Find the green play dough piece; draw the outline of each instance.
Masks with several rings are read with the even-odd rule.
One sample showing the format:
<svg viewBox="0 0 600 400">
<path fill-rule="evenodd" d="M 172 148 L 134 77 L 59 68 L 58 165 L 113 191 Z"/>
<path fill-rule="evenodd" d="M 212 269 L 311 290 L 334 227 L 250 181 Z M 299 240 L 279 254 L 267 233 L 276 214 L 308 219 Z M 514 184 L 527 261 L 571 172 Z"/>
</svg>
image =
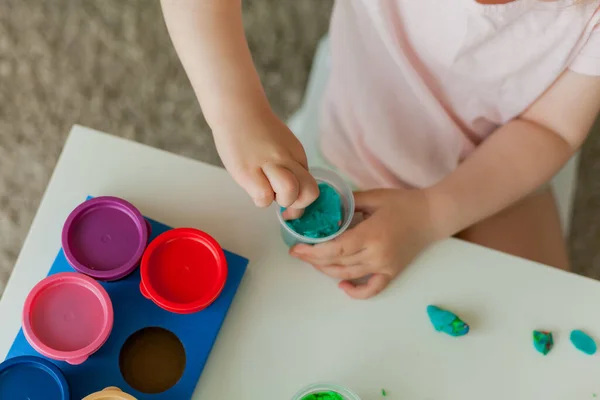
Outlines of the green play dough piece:
<svg viewBox="0 0 600 400">
<path fill-rule="evenodd" d="M 338 393 L 331 391 L 323 391 L 325 392 L 321 392 L 312 394 L 310 394 L 301 398 L 301 400 L 345 400 L 343 396 Z"/>
<path fill-rule="evenodd" d="M 539 331 L 535 330 L 537 331 L 533 331 L 533 341 L 535 349 L 541 354 L 546 355 L 552 350 L 554 344 L 553 340 L 553 336 L 551 332 Z"/>
<path fill-rule="evenodd" d="M 470 329 L 469 325 L 452 312 L 440 308 L 434 305 L 429 305 L 427 308 L 427 312 L 431 323 L 437 331 L 443 332 L 449 335 L 457 337 L 467 335 Z"/>
<path fill-rule="evenodd" d="M 316 201 L 306 208 L 303 215 L 297 219 L 286 221 L 286 224 L 295 232 L 305 237 L 312 238 L 322 238 L 330 236 L 339 231 L 342 221 L 342 201 L 338 192 L 328 184 L 324 183 L 318 185 L 320 193 Z"/>
<path fill-rule="evenodd" d="M 584 332 L 580 330 L 573 330 L 570 335 L 570 340 L 575 347 L 579 350 L 586 354 L 591 355 L 595 354 L 597 350 L 597 346 L 594 340 L 589 335 Z"/>
</svg>

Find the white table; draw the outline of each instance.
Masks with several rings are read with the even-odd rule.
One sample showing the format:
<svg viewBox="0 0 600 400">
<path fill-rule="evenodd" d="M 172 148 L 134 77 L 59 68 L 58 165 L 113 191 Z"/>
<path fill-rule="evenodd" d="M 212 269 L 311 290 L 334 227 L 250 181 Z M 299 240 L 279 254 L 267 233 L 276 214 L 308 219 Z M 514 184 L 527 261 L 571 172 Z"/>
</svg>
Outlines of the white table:
<svg viewBox="0 0 600 400">
<path fill-rule="evenodd" d="M 27 292 L 46 275 L 60 246 L 61 225 L 70 211 L 88 195 L 117 195 L 132 201 L 143 213 L 172 226 L 194 226 L 210 232 L 226 248 L 249 258 L 251 263 L 196 390 L 194 399 L 288 400 L 301 386 L 317 381 L 334 381 L 353 388 L 366 400 L 379 399 L 381 387 L 387 389 L 389 400 L 588 399 L 600 391 L 600 355 L 589 357 L 573 349 L 567 338 L 571 329 L 582 328 L 600 339 L 600 283 L 451 239 L 437 245 L 420 257 L 385 293 L 369 301 L 352 301 L 337 289 L 334 282 L 287 255 L 273 210 L 258 210 L 223 170 L 80 127 L 74 127 L 46 192 L 0 304 L 0 361 L 5 357 L 20 326 L 20 312 Z M 457 339 L 433 331 L 424 310 L 430 302 L 455 310 L 473 327 L 470 335 Z M 545 358 L 532 350 L 531 330 L 538 328 L 555 330 L 556 348 Z"/>
</svg>

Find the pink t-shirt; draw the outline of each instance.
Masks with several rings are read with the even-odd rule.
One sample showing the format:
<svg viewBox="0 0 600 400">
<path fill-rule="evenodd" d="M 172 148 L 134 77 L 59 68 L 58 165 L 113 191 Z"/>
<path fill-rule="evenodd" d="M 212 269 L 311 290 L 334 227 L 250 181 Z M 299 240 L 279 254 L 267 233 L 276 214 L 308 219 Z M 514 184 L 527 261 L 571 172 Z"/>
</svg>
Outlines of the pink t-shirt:
<svg viewBox="0 0 600 400">
<path fill-rule="evenodd" d="M 338 168 L 363 189 L 382 187 L 423 187 L 431 185 L 445 177 L 499 126 L 518 116 L 548 88 L 568 68 L 581 74 L 600 75 L 600 28 L 596 28 L 600 20 L 600 0 L 578 4 L 573 0 L 544 1 L 536 0 L 519 0 L 503 5 L 483 5 L 473 0 L 337 0 L 333 14 L 330 33 L 331 49 L 331 72 L 321 117 L 321 150 L 325 159 Z"/>
</svg>

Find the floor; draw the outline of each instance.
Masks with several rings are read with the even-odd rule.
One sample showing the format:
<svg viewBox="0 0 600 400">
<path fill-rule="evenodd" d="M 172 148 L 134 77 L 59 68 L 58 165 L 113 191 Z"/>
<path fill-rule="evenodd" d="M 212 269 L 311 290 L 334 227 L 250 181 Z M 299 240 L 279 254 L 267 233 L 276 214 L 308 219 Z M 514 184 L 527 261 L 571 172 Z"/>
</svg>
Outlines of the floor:
<svg viewBox="0 0 600 400">
<path fill-rule="evenodd" d="M 157 0 L 3 0 L 0 4 L 0 296 L 3 290 L 70 128 L 77 123 L 210 163 L 219 164 L 213 141 L 166 32 Z M 326 32 L 332 0 L 244 0 L 245 22 L 251 49 L 268 95 L 277 113 L 286 119 L 300 104 L 317 41 Z M 583 150 L 570 246 L 575 272 L 600 278 L 600 180 L 600 175 L 600 134 L 593 134 Z"/>
</svg>

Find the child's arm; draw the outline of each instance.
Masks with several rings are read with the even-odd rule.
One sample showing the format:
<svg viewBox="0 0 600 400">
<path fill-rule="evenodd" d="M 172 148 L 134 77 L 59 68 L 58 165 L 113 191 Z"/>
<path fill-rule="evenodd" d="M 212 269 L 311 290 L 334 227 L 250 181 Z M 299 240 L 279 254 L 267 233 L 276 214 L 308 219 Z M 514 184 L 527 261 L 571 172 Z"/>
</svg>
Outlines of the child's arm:
<svg viewBox="0 0 600 400">
<path fill-rule="evenodd" d="M 438 237 L 450 236 L 488 217 L 518 201 L 549 180 L 573 155 L 584 141 L 600 109 L 600 77 L 587 76 L 568 71 L 520 117 L 500 128 L 449 176 L 441 182 L 428 190 L 428 194 Z"/>
<path fill-rule="evenodd" d="M 326 274 L 342 280 L 339 286 L 354 298 L 368 298 L 383 290 L 392 279 L 397 276 L 414 257 L 433 241 L 451 236 L 491 216 L 526 196 L 552 177 L 568 160 L 584 140 L 600 108 L 600 77 L 585 76 L 568 71 L 520 117 L 500 128 L 452 173 L 438 184 L 423 190 L 386 189 L 363 192 L 355 195 L 357 209 L 368 214 L 367 219 L 332 241 L 312 246 L 298 245 L 291 249 L 292 255 L 312 264 Z M 352 280 L 371 275 L 365 284 L 355 285 Z"/>
<path fill-rule="evenodd" d="M 242 23 L 241 0 L 161 0 L 164 16 L 171 38 L 209 124 L 214 125 L 227 124 L 233 118 L 247 118 L 253 114 L 265 114 L 271 111 L 253 63 L 246 41 Z"/>
<path fill-rule="evenodd" d="M 268 206 L 274 199 L 281 205 L 302 208 L 311 203 L 318 195 L 317 184 L 308 172 L 305 153 L 297 139 L 272 111 L 261 84 L 250 54 L 244 32 L 242 20 L 241 0 L 161 0 L 165 20 L 174 45 L 195 92 L 207 121 L 213 131 L 218 150 L 223 162 L 236 181 L 248 192 L 258 206 Z"/>
</svg>

